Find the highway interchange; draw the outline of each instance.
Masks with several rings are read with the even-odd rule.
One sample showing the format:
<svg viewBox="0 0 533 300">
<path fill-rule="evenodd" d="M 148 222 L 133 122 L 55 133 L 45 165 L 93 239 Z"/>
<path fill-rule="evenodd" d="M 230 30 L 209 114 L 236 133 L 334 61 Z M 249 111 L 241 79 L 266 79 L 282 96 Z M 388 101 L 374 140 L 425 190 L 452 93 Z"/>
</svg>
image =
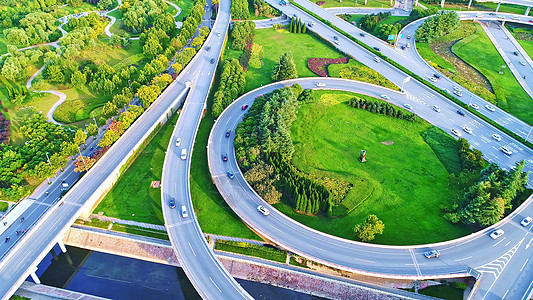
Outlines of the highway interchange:
<svg viewBox="0 0 533 300">
<path fill-rule="evenodd" d="M 42 208 L 26 216 L 26 223 L 41 219 L 0 263 L 0 292 L 5 296 L 10 295 L 29 274 L 90 201 L 93 194 L 108 179 L 108 175 L 159 120 L 188 90 L 186 82 L 193 83 L 168 147 L 163 174 L 162 197 L 165 220 L 171 241 L 187 275 L 202 296 L 210 299 L 235 298 L 251 298 L 221 266 L 209 249 L 194 215 L 190 194 L 188 173 L 195 135 L 205 104 L 216 66 L 210 63 L 212 57 L 218 58 L 229 21 L 229 1 L 222 1 L 213 30 L 205 44 L 211 46 L 211 52 L 202 49 L 180 76 L 87 174 L 54 206 L 43 215 L 56 199 L 58 181 L 51 186 L 56 190 L 43 203 Z M 533 209 L 527 205 L 522 206 L 496 227 L 502 227 L 507 234 L 496 242 L 487 237 L 488 229 L 463 239 L 438 244 L 407 247 L 388 247 L 353 242 L 318 233 L 295 222 L 271 208 L 272 214 L 265 218 L 254 208 L 263 201 L 249 188 L 239 171 L 235 179 L 229 180 L 225 174 L 227 167 L 220 162 L 220 150 L 232 154 L 232 139 L 227 139 L 221 134 L 228 128 L 234 128 L 242 117 L 241 103 L 251 104 L 256 95 L 285 84 L 277 83 L 251 92 L 243 96 L 226 110 L 213 129 L 209 145 L 210 166 L 215 182 L 230 205 L 244 221 L 270 239 L 294 252 L 340 268 L 391 277 L 427 278 L 448 275 L 465 275 L 471 266 L 484 273 L 477 292 L 480 298 L 495 299 L 514 296 L 518 299 L 530 293 L 533 268 L 529 262 L 531 241 L 530 228 L 521 228 L 519 223 L 525 215 L 533 215 Z M 415 80 L 405 83 L 404 94 L 369 85 L 334 79 L 302 79 L 299 83 L 305 88 L 316 87 L 317 80 L 323 80 L 328 88 L 353 90 L 375 96 L 387 94 L 396 105 L 411 104 L 415 113 L 447 131 L 468 124 L 475 132 L 467 137 L 475 147 L 483 151 L 487 159 L 509 167 L 518 159 L 531 159 L 532 151 L 469 113 L 464 117 L 457 114 L 457 106 Z M 371 53 L 315 19 L 314 31 L 332 43 L 334 35 L 339 37 L 341 49 L 400 85 L 407 75 L 387 63 L 375 63 Z M 404 52 L 386 46 L 380 41 L 368 35 L 362 39 L 371 46 L 379 45 L 383 53 L 417 73 L 433 72 L 412 49 Z M 498 109 L 494 112 L 483 111 L 502 125 L 525 137 L 529 126 Z M 489 137 L 498 131 L 506 145 L 510 145 L 515 152 L 510 158 L 498 151 L 500 144 Z M 333 16 L 334 25 L 360 39 L 358 29 Z M 296 14 L 306 22 L 313 18 L 292 6 L 281 8 L 288 15 Z M 430 248 L 440 249 L 442 258 L 427 260 L 420 253 Z M 443 77 L 436 86 L 450 89 L 455 84 Z M 189 210 L 187 219 L 180 215 L 182 204 Z M 67 169 L 64 176 L 70 181 L 77 176 Z M 238 171 L 234 156 L 228 163 L 234 171 Z M 313 8 L 315 14 L 331 16 L 320 8 Z M 170 198 L 176 198 L 176 209 L 168 208 Z M 473 100 L 485 108 L 485 101 L 474 96 Z M 183 148 L 188 149 L 185 161 L 179 157 Z M 177 137 L 183 138 L 181 146 L 177 148 L 174 143 Z M 430 108 L 435 104 L 442 108 L 439 114 Z M 405 27 L 405 36 L 416 27 Z M 305 6 L 308 1 L 298 0 L 299 5 Z M 293 234 L 290 239 L 285 233 L 290 229 Z M 490 245 L 494 251 L 484 251 Z M 501 276 L 511 280 L 496 280 Z M 462 98 L 469 97 L 465 90 Z M 281 233 L 280 224 L 285 226 Z"/>
</svg>

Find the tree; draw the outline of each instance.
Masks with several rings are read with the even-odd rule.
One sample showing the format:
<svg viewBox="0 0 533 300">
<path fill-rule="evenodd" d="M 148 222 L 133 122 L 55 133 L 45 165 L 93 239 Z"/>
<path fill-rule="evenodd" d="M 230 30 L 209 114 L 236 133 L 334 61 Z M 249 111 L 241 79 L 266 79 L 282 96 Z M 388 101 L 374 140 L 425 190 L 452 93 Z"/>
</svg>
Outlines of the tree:
<svg viewBox="0 0 533 300">
<path fill-rule="evenodd" d="M 146 86 L 144 85 L 139 88 L 138 92 L 138 96 L 142 103 L 144 108 L 148 108 L 150 104 L 156 100 L 158 96 L 160 91 L 159 89 L 156 85 Z"/>
<path fill-rule="evenodd" d="M 66 167 L 68 163 L 68 157 L 66 157 L 62 155 L 59 153 L 55 153 L 50 157 L 50 161 L 52 165 L 56 168 L 62 169 Z"/>
<path fill-rule="evenodd" d="M 376 234 L 382 234 L 385 227 L 382 221 L 380 221 L 376 215 L 369 215 L 365 221 L 365 222 L 356 225 L 354 229 L 354 233 L 356 238 L 358 238 L 362 241 L 366 242 L 370 241 L 374 239 Z"/>
<path fill-rule="evenodd" d="M 107 118 L 111 118 L 110 117 L 115 115 L 118 113 L 118 109 L 116 105 L 112 102 L 111 101 L 106 103 L 105 103 L 102 110 L 102 114 Z"/>
<path fill-rule="evenodd" d="M 74 139 L 74 143 L 78 146 L 84 144 L 87 139 L 87 134 L 80 129 L 78 129 L 75 134 Z"/>
<path fill-rule="evenodd" d="M 87 75 L 79 70 L 71 74 L 71 84 L 76 87 L 79 88 L 81 88 L 87 81 L 86 76 Z"/>
<path fill-rule="evenodd" d="M 275 81 L 279 81 L 296 78 L 298 77 L 296 66 L 291 52 L 285 52 L 280 58 L 279 63 L 275 67 L 273 71 L 272 79 Z"/>
<path fill-rule="evenodd" d="M 92 124 L 89 124 L 86 130 L 89 135 L 94 137 L 98 134 L 99 130 L 97 126 L 95 124 L 91 123 Z"/>
<path fill-rule="evenodd" d="M 88 170 L 96 163 L 96 159 L 93 158 L 88 156 L 83 156 L 83 158 L 80 156 L 74 164 L 75 165 L 74 172 L 83 172 Z"/>
<path fill-rule="evenodd" d="M 55 176 L 56 172 L 56 169 L 47 162 L 40 162 L 40 163 L 36 165 L 33 171 L 34 176 L 40 180 L 43 180 L 47 178 Z"/>
</svg>

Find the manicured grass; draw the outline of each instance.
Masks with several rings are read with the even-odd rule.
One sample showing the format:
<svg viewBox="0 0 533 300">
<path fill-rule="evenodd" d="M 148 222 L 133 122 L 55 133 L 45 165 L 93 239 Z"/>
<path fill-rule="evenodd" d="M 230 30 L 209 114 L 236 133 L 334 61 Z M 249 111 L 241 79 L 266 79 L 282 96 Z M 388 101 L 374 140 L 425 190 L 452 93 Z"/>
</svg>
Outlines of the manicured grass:
<svg viewBox="0 0 533 300">
<path fill-rule="evenodd" d="M 57 107 L 53 115 L 53 116 L 57 121 L 69 124 L 77 122 L 91 118 L 90 112 L 96 108 L 104 105 L 108 101 L 112 99 L 111 95 L 94 94 L 87 88 L 81 89 L 73 87 L 69 88 L 65 86 L 50 86 L 48 89 L 60 91 L 67 96 L 67 100 Z"/>
<path fill-rule="evenodd" d="M 378 23 L 383 24 L 392 24 L 402 20 L 407 19 L 407 17 L 403 16 L 390 16 Z"/>
<path fill-rule="evenodd" d="M 444 219 L 439 207 L 454 200 L 458 193 L 449 189 L 448 182 L 448 172 L 432 148 L 424 141 L 423 134 L 432 128 L 430 124 L 419 122 L 410 122 L 368 112 L 350 107 L 346 103 L 352 95 L 341 92 L 324 91 L 316 93 L 320 100 L 316 103 L 302 105 L 291 130 L 296 150 L 292 161 L 296 167 L 307 173 L 323 176 L 336 176 L 354 184 L 361 181 L 368 182 L 367 189 L 371 195 L 346 217 L 333 219 L 316 216 L 307 216 L 295 213 L 286 203 L 276 204 L 276 208 L 296 220 L 318 230 L 349 239 L 353 238 L 353 226 L 362 221 L 370 214 L 376 214 L 385 224 L 384 234 L 376 238 L 375 243 L 400 245 L 428 243 L 447 240 L 465 235 L 472 232 L 464 227 L 452 224 Z M 438 152 L 457 151 L 444 143 L 433 143 L 433 148 L 446 147 Z M 367 162 L 363 163 L 359 162 L 359 154 L 362 149 L 367 150 Z M 349 192 L 346 199 L 359 196 L 363 193 L 356 188 Z M 388 141 L 394 141 L 392 145 L 381 144 Z M 447 135 L 441 131 L 433 134 Z"/>
<path fill-rule="evenodd" d="M 177 18 L 176 16 L 176 21 L 180 21 L 182 22 L 185 17 L 188 16 L 194 5 L 194 1 L 190 0 L 173 0 L 169 2 L 171 2 L 176 4 L 180 7 L 181 11 L 179 16 Z"/>
<path fill-rule="evenodd" d="M 382 0 L 367 0 L 367 4 L 365 6 L 365 1 L 363 0 L 357 0 L 357 7 L 359 8 L 363 8 L 367 7 L 390 8 L 390 1 Z M 342 1 L 342 6 L 340 1 L 338 0 L 320 0 L 327 2 L 321 6 L 322 8 L 337 7 L 355 7 L 356 5 L 356 0 L 346 0 Z M 315 4 L 321 1 L 314 1 Z"/>
<path fill-rule="evenodd" d="M 513 27 L 506 24 L 506 26 L 513 35 L 518 42 L 523 48 L 530 57 L 533 57 L 533 41 L 529 40 L 525 40 L 520 38 L 520 35 L 517 35 L 517 33 L 524 34 L 532 35 L 533 37 L 533 28 L 529 27 Z"/>
<path fill-rule="evenodd" d="M 9 205 L 9 203 L 7 202 L 1 201 L 0 204 L 0 211 L 4 212 L 8 209 Z"/>
<path fill-rule="evenodd" d="M 468 9 L 468 5 L 446 2 L 445 1 L 444 10 L 466 11 L 464 10 L 477 11 L 495 11 L 498 3 L 488 2 L 482 2 L 484 3 L 479 2 L 471 5 L 470 9 Z M 526 9 L 525 6 L 514 5 L 510 4 L 501 4 L 500 8 L 498 12 L 516 13 L 519 14 L 524 15 Z M 428 8 L 435 8 L 442 11 L 440 4 L 429 4 L 424 1 L 418 1 L 423 5 Z"/>
<path fill-rule="evenodd" d="M 191 161 L 191 177 L 190 184 L 192 201 L 198 220 L 203 232 L 221 235 L 231 236 L 258 240 L 262 240 L 246 226 L 227 204 L 219 193 L 217 188 L 212 182 L 207 161 L 207 150 L 206 148 L 209 134 L 214 123 L 214 119 L 208 111 L 201 122 L 197 134 Z"/>
<path fill-rule="evenodd" d="M 178 116 L 176 113 L 161 129 L 131 165 L 126 172 L 124 172 L 117 182 L 94 211 L 94 213 L 103 212 L 107 216 L 148 223 L 163 225 L 164 221 L 161 208 L 161 190 L 150 187 L 151 182 L 161 180 L 161 176 L 166 149 L 171 137 L 174 126 L 177 121 Z"/>
<path fill-rule="evenodd" d="M 57 9 L 50 13 L 55 17 L 58 18 L 69 15 L 81 12 L 92 11 L 96 11 L 101 10 L 94 5 L 87 2 L 82 2 L 81 6 L 76 7 L 68 6 L 62 7 Z"/>
<path fill-rule="evenodd" d="M 215 244 L 215 250 L 219 250 L 223 251 L 236 253 L 265 259 L 275 261 L 281 263 L 286 263 L 287 252 L 283 251 L 269 247 L 256 245 L 243 242 L 239 242 L 223 240 L 217 240 Z"/>
<path fill-rule="evenodd" d="M 343 19 L 359 27 L 362 19 L 365 16 L 363 15 L 343 15 Z"/>
<path fill-rule="evenodd" d="M 506 65 L 498 52 L 479 24 L 475 23 L 477 29 L 475 33 L 459 41 L 452 47 L 452 51 L 463 60 L 483 74 L 490 82 L 492 86 L 498 102 L 498 106 L 509 112 L 520 119 L 530 124 L 533 124 L 533 104 L 530 97 L 522 88 L 508 68 L 505 68 L 503 76 L 499 74 L 502 65 Z"/>
<path fill-rule="evenodd" d="M 363 64 L 358 61 L 350 58 L 347 64 L 330 64 L 328 67 L 328 73 L 330 77 L 340 77 L 340 72 L 345 68 L 356 68 L 357 72 L 355 72 L 357 76 L 350 79 L 371 83 L 378 85 L 384 86 L 396 90 L 400 89 L 393 83 L 377 72 L 367 67 Z"/>
<path fill-rule="evenodd" d="M 417 42 L 416 45 L 418 51 L 421 56 L 433 66 L 437 66 L 441 68 L 445 69 L 453 73 L 457 74 L 457 71 L 455 67 L 449 62 L 440 56 L 438 55 L 433 51 L 428 43 L 425 43 Z"/>
<path fill-rule="evenodd" d="M 128 225 L 121 224 L 115 223 L 112 228 L 111 230 L 114 231 L 121 232 L 138 235 L 144 236 L 151 237 L 164 240 L 169 240 L 169 238 L 167 232 L 153 229 L 136 226 Z"/>
<path fill-rule="evenodd" d="M 317 76 L 307 67 L 307 60 L 312 57 L 325 58 L 339 58 L 344 56 L 334 48 L 315 36 L 310 34 L 293 34 L 284 29 L 278 30 L 270 28 L 266 29 L 256 29 L 254 43 L 264 46 L 261 56 L 264 65 L 258 69 L 249 66 L 246 75 L 246 91 L 254 89 L 258 87 L 272 82 L 271 77 L 272 71 L 279 58 L 284 52 L 288 51 L 292 52 L 298 73 L 298 77 L 313 77 Z M 230 49 L 225 49 L 225 58 L 239 58 L 242 52 Z M 232 43 L 229 40 L 228 46 Z"/>
</svg>

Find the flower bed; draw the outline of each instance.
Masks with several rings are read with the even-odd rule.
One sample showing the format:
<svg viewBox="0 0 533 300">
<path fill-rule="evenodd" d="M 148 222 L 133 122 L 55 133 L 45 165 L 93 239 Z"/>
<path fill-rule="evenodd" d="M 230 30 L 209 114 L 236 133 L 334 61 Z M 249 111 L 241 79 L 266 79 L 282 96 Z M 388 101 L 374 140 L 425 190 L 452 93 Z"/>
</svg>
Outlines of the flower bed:
<svg viewBox="0 0 533 300">
<path fill-rule="evenodd" d="M 321 6 L 327 2 L 325 1 L 318 1 L 316 4 L 319 6 Z"/>
<path fill-rule="evenodd" d="M 323 58 L 309 58 L 307 64 L 310 70 L 317 75 L 323 77 L 327 77 L 328 75 L 327 67 L 331 64 L 347 64 L 350 58 L 346 57 L 342 57 L 337 59 Z"/>
</svg>

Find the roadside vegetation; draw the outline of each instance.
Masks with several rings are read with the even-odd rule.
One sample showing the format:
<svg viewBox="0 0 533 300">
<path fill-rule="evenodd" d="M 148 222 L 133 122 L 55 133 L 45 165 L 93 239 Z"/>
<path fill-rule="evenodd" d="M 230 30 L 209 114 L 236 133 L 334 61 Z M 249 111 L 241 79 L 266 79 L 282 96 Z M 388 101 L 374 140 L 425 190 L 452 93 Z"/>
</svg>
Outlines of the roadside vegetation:
<svg viewBox="0 0 533 300">
<path fill-rule="evenodd" d="M 353 0 L 346 0 L 342 1 L 336 0 L 315 0 L 314 3 L 323 8 L 336 7 L 354 7 L 363 8 L 367 7 L 386 8 L 390 8 L 390 1 L 386 0 L 357 0 L 359 1 Z"/>
<path fill-rule="evenodd" d="M 263 246 L 244 242 L 240 242 L 225 240 L 216 240 L 214 249 L 217 250 L 236 253 L 265 259 L 281 263 L 285 263 L 287 256 L 287 252 L 271 247 L 267 246 Z"/>
<path fill-rule="evenodd" d="M 417 48 L 421 56 L 433 66 L 459 84 L 481 97 L 507 111 L 518 118 L 533 125 L 533 114 L 530 109 L 531 105 L 531 99 L 523 89 L 507 67 L 502 69 L 502 65 L 506 65 L 494 46 L 479 24 L 471 22 L 460 22 L 457 27 L 443 35 L 431 35 L 428 43 L 417 41 Z"/>
<path fill-rule="evenodd" d="M 444 5 L 444 10 L 467 11 L 495 11 L 499 3 L 491 2 L 483 2 L 473 1 L 469 10 L 468 5 L 469 1 L 459 0 L 447 0 Z M 517 14 L 524 15 L 526 10 L 525 6 L 501 3 L 500 7 L 498 12 L 514 13 Z M 439 0 L 422 0 L 418 2 L 428 8 L 434 8 L 432 9 L 442 10 L 440 5 L 441 1 Z"/>
<path fill-rule="evenodd" d="M 514 37 L 523 48 L 530 57 L 533 57 L 533 29 L 531 26 L 514 23 L 508 23 L 504 26 L 511 32 Z"/>
</svg>

